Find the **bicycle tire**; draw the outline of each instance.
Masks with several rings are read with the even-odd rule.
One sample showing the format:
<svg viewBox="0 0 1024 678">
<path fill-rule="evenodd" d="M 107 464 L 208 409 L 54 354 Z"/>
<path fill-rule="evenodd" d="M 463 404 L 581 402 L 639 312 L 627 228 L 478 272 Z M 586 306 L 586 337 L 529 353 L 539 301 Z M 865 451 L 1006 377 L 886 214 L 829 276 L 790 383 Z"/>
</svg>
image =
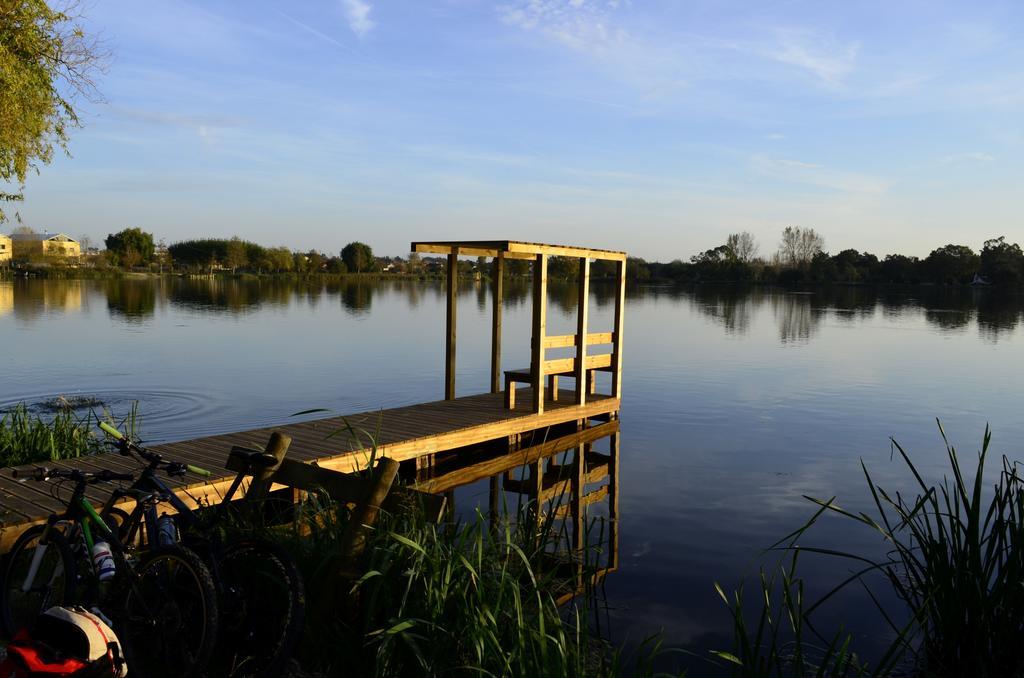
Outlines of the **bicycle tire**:
<svg viewBox="0 0 1024 678">
<path fill-rule="evenodd" d="M 21 592 L 21 585 L 24 581 L 39 539 L 47 526 L 42 524 L 30 527 L 21 534 L 7 556 L 7 564 L 4 570 L 0 604 L 0 621 L 7 637 L 11 638 L 18 631 L 35 621 L 39 614 L 53 606 L 65 604 L 73 599 L 77 575 L 74 556 L 66 537 L 56 528 L 50 530 L 48 547 L 37 573 L 34 586 L 30 592 Z"/>
<path fill-rule="evenodd" d="M 134 675 L 158 677 L 203 676 L 216 644 L 218 624 L 217 592 L 212 575 L 199 557 L 189 549 L 175 545 L 159 547 L 145 553 L 126 576 L 131 578 L 115 611 L 115 630 L 124 648 L 128 663 Z"/>
<path fill-rule="evenodd" d="M 227 543 L 218 559 L 216 569 L 219 579 L 220 607 L 222 613 L 218 648 L 214 656 L 211 674 L 243 678 L 268 678 L 283 675 L 302 634 L 305 617 L 305 590 L 302 576 L 290 553 L 275 543 L 261 538 L 240 538 Z"/>
</svg>

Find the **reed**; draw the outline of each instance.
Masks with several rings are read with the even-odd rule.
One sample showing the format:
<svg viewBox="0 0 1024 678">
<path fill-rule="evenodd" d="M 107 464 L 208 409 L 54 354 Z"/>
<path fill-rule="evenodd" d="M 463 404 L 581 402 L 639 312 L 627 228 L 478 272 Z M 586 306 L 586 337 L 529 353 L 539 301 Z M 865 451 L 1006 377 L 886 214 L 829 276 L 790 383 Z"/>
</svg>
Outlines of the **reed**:
<svg viewBox="0 0 1024 678">
<path fill-rule="evenodd" d="M 384 676 L 455 674 L 538 676 L 619 675 L 624 657 L 591 630 L 591 592 L 584 589 L 578 599 L 582 603 L 559 608 L 555 597 L 570 586 L 553 562 L 554 547 L 560 536 L 552 520 L 535 521 L 536 513 L 525 506 L 518 516 L 503 518 L 496 526 L 481 512 L 456 525 L 432 525 L 414 514 L 381 517 L 368 545 L 361 576 L 350 585 L 352 608 L 308 623 L 300 659 L 303 668 L 331 675 L 343 669 L 353 675 Z M 343 535 L 347 514 L 336 507 L 320 505 L 313 510 L 318 528 L 309 536 L 289 540 L 289 547 L 298 559 L 306 577 L 309 600 L 316 600 L 324 583 L 326 556 L 334 551 Z M 637 659 L 637 667 L 650 666 L 645 654 Z M 591 557 L 582 554 L 584 571 L 592 566 Z"/>
<path fill-rule="evenodd" d="M 103 451 L 103 438 L 96 433 L 99 420 L 114 421 L 109 413 L 100 414 L 91 409 L 81 416 L 69 408 L 50 408 L 52 416 L 44 417 L 32 412 L 25 403 L 20 403 L 4 413 L 0 419 L 0 466 L 6 467 L 32 463 L 75 458 Z M 120 425 L 134 435 L 139 421 L 137 404 L 133 404 L 130 415 L 120 421 Z"/>
<path fill-rule="evenodd" d="M 895 672 L 930 676 L 989 676 L 1024 675 L 1024 657 L 1018 649 L 1024 630 L 1024 487 L 1018 464 L 1004 456 L 993 485 L 986 485 L 985 469 L 993 436 L 987 426 L 976 461 L 965 469 L 939 422 L 949 473 L 939 484 L 928 484 L 901 444 L 892 439 L 892 448 L 911 475 L 914 489 L 909 495 L 884 489 L 874 480 L 863 461 L 861 466 L 877 515 L 845 510 L 835 501 L 806 497 L 819 507 L 806 523 L 774 546 L 791 552 L 794 566 L 799 552 L 816 553 L 855 564 L 854 572 L 810 605 L 804 603 L 802 586 L 791 573 L 782 573 L 783 615 L 789 627 L 785 642 L 777 639 L 777 617 L 772 618 L 771 595 L 776 583 L 762 574 L 763 609 L 759 622 L 749 627 L 745 621 L 739 591 L 729 606 L 736 621 L 733 652 L 717 653 L 739 675 L 783 675 L 783 669 L 801 666 L 830 675 L 888 675 Z M 809 627 L 813 612 L 850 584 L 862 586 L 893 640 L 871 669 L 855 661 L 847 635 L 837 634 L 823 644 L 824 653 L 807 663 L 809 645 L 825 639 L 815 631 L 811 639 L 800 631 Z M 877 533 L 888 547 L 884 558 L 801 544 L 813 524 L 825 513 L 836 514 Z M 903 609 L 886 609 L 871 589 L 876 573 L 897 595 Z"/>
</svg>

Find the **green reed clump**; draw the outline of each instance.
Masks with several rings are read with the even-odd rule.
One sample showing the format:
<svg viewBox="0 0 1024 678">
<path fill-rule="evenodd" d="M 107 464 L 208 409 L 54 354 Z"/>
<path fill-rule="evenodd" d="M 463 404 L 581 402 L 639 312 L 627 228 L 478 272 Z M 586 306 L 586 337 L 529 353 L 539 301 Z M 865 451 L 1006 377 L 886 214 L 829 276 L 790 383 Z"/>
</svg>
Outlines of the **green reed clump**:
<svg viewBox="0 0 1024 678">
<path fill-rule="evenodd" d="M 102 416 L 92 411 L 80 416 L 70 408 L 56 408 L 51 417 L 42 417 L 32 412 L 25 403 L 20 403 L 0 416 L 0 466 L 14 466 L 31 463 L 75 458 L 93 454 L 103 451 L 103 437 L 97 433 L 97 426 Z M 122 423 L 134 435 L 138 419 L 137 405 L 133 405 L 131 413 Z"/>
<path fill-rule="evenodd" d="M 813 666 L 817 675 L 888 675 L 899 665 L 901 673 L 928 676 L 1024 676 L 1024 653 L 1019 652 L 1024 626 L 1024 487 L 1017 463 L 1004 456 L 994 484 L 986 486 L 985 471 L 992 435 L 987 426 L 972 477 L 967 476 L 956 451 L 939 424 L 950 472 L 939 484 L 927 484 L 906 451 L 893 439 L 892 444 L 912 476 L 916 487 L 913 496 L 887 491 L 874 480 L 862 461 L 862 468 L 878 516 L 847 511 L 833 501 L 806 497 L 821 507 L 806 524 L 778 543 L 795 555 L 802 550 L 854 562 L 859 569 L 811 605 L 804 605 L 802 589 L 788 573 L 783 573 L 783 615 L 791 630 L 785 642 L 778 642 L 770 618 L 773 582 L 762 577 L 763 613 L 752 637 L 744 621 L 739 595 L 730 605 L 736 624 L 734 652 L 718 654 L 735 666 L 737 675 L 799 675 Z M 873 669 L 857 664 L 849 648 L 849 637 L 838 634 L 809 665 L 800 659 L 808 657 L 809 643 L 823 640 L 815 631 L 812 641 L 800 633 L 800 627 L 809 627 L 813 611 L 853 582 L 862 585 L 894 640 Z M 890 548 L 882 560 L 854 553 L 797 544 L 824 512 L 834 513 L 879 533 Z M 899 610 L 885 610 L 866 577 L 878 573 L 905 606 Z M 898 664 L 906 656 L 913 665 Z"/>
<path fill-rule="evenodd" d="M 754 677 L 821 676 L 838 677 L 887 675 L 900 659 L 899 647 L 895 647 L 873 668 L 864 663 L 852 647 L 853 636 L 842 628 L 827 637 L 820 634 L 811 623 L 810 614 L 814 607 L 806 601 L 804 582 L 797 574 L 798 549 L 792 549 L 788 564 L 780 563 L 770 574 L 762 567 L 752 603 L 748 600 L 743 584 L 728 597 L 719 584 L 715 584 L 716 591 L 728 607 L 733 620 L 733 641 L 731 651 L 713 651 L 726 673 L 739 677 Z M 747 619 L 752 608 L 754 612 L 754 620 Z"/>
<path fill-rule="evenodd" d="M 382 517 L 371 536 L 358 577 L 344 587 L 350 592 L 348 609 L 333 609 L 327 618 L 310 615 L 299 659 L 304 670 L 333 675 L 395 676 L 449 674 L 511 676 L 594 676 L 619 675 L 623 662 L 621 655 L 591 630 L 589 603 L 559 607 L 556 596 L 574 586 L 556 565 L 553 546 L 560 536 L 552 520 L 538 520 L 530 507 L 523 507 L 518 516 L 502 518 L 496 525 L 478 511 L 473 518 L 456 525 L 432 525 L 416 513 Z M 307 595 L 312 611 L 327 589 L 328 561 L 344 535 L 347 513 L 329 505 L 316 512 L 318 529 L 307 535 L 286 538 L 307 579 Z M 650 656 L 657 648 L 645 647 L 638 653 L 635 674 L 650 674 Z M 578 600 L 589 601 L 587 582 Z M 593 566 L 582 555 L 584 573 Z"/>
<path fill-rule="evenodd" d="M 94 453 L 99 450 L 100 440 L 91 430 L 91 415 L 81 419 L 71 410 L 57 410 L 51 419 L 45 419 L 29 411 L 25 404 L 19 404 L 0 417 L 0 465 L 11 466 L 34 462 L 72 458 Z"/>
</svg>

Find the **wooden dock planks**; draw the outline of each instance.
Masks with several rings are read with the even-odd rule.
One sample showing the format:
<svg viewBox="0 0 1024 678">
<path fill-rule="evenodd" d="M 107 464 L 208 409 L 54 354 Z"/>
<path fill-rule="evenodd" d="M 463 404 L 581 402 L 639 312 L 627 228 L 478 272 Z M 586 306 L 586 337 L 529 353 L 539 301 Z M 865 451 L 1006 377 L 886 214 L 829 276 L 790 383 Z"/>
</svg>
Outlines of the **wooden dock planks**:
<svg viewBox="0 0 1024 678">
<path fill-rule="evenodd" d="M 584 405 L 575 405 L 575 392 L 563 391 L 557 401 L 548 398 L 543 413 L 537 415 L 531 406 L 532 394 L 527 393 L 513 411 L 505 407 L 503 393 L 490 393 L 355 414 L 156 445 L 150 448 L 169 459 L 202 466 L 215 473 L 210 479 L 196 483 L 195 476 L 166 480 L 187 503 L 218 503 L 234 475 L 224 468 L 231 446 L 262 447 L 275 429 L 293 438 L 288 458 L 346 472 L 365 466 L 370 456 L 371 435 L 377 444 L 377 454 L 401 461 L 487 442 L 567 422 L 609 415 L 619 410 L 620 399 L 605 395 L 590 395 Z M 27 526 L 43 521 L 47 515 L 63 508 L 51 495 L 51 484 L 13 480 L 9 469 L 0 473 L 0 550 L 6 550 Z M 38 464 L 96 471 L 105 468 L 122 471 L 138 467 L 134 462 L 111 453 L 82 459 Z M 87 497 L 97 506 L 106 500 L 110 488 L 98 485 L 91 487 Z M 346 424 L 357 433 L 353 436 Z"/>
</svg>

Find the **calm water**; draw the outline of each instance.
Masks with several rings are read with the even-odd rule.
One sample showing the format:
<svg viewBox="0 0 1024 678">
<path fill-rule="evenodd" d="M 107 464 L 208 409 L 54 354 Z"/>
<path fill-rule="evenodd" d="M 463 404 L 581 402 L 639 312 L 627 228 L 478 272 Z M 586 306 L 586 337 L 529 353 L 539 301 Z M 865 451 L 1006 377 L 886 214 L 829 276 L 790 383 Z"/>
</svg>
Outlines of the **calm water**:
<svg viewBox="0 0 1024 678">
<path fill-rule="evenodd" d="M 729 619 L 711 584 L 717 580 L 729 589 L 765 561 L 762 550 L 800 524 L 812 511 L 804 496 L 835 497 L 851 508 L 869 508 L 859 461 L 892 488 L 907 487 L 907 474 L 890 457 L 889 435 L 901 442 L 930 477 L 943 473 L 944 454 L 935 417 L 964 454 L 977 451 L 986 422 L 994 429 L 995 452 L 1024 458 L 1024 428 L 1019 399 L 1024 370 L 1021 302 L 999 298 L 990 290 L 871 290 L 850 288 L 802 293 L 774 290 L 648 288 L 631 289 L 627 305 L 621 446 L 620 569 L 605 584 L 614 640 L 634 642 L 661 628 L 672 643 L 701 651 L 728 646 Z M 140 400 L 145 438 L 162 441 L 287 422 L 293 412 L 319 406 L 343 413 L 438 399 L 442 393 L 444 298 L 440 284 L 402 283 L 335 285 L 177 280 L 0 282 L 0 409 L 22 400 L 34 405 L 58 395 L 90 395 L 121 412 Z M 488 383 L 490 305 L 485 286 L 468 285 L 459 300 L 458 393 L 484 392 Z M 512 286 L 505 316 L 505 368 L 528 365 L 530 303 L 525 286 Z M 821 625 L 842 617 L 869 654 L 878 625 L 864 601 L 849 595 L 821 614 Z M 877 539 L 840 521 L 826 520 L 806 543 L 878 553 Z M 575 291 L 552 289 L 549 333 L 572 333 L 575 326 Z M 844 566 L 808 558 L 803 567 L 809 586 L 820 591 L 844 573 Z M 606 291 L 597 289 L 590 331 L 610 330 L 612 302 Z M 486 484 L 461 491 L 458 504 L 486 503 Z"/>
</svg>

